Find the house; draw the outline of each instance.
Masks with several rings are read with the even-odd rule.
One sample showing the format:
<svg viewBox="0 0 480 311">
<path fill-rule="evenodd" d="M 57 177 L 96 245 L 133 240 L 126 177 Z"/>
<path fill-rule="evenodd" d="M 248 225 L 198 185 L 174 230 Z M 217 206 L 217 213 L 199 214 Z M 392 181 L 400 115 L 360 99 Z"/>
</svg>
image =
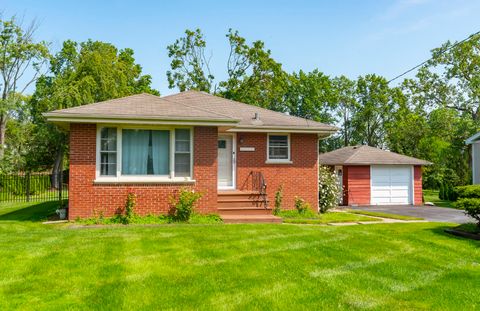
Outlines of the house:
<svg viewBox="0 0 480 311">
<path fill-rule="evenodd" d="M 361 145 L 345 147 L 331 152 L 320 154 L 319 161 L 321 165 L 331 166 L 337 173 L 340 178 L 340 182 L 343 189 L 343 205 L 418 205 L 422 204 L 422 166 L 431 164 L 430 162 L 368 146 Z"/>
<path fill-rule="evenodd" d="M 318 141 L 335 132 L 336 127 L 195 91 L 188 91 L 162 97 L 146 94 L 142 94 L 46 113 L 46 119 L 70 132 L 69 219 L 92 217 L 101 214 L 108 216 L 124 208 L 128 192 L 137 194 L 136 210 L 140 215 L 165 213 L 169 212 L 169 197 L 183 187 L 189 187 L 204 194 L 197 205 L 199 213 L 220 213 L 224 219 L 237 219 L 243 215 L 264 215 L 265 220 L 273 217 L 271 211 L 274 194 L 283 185 L 283 207 L 293 209 L 295 196 L 301 197 L 314 207 L 318 207 Z"/>
<path fill-rule="evenodd" d="M 467 139 L 465 143 L 469 145 L 472 145 L 471 152 L 471 159 L 472 179 L 472 183 L 475 184 L 480 184 L 480 132 L 472 136 Z"/>
</svg>

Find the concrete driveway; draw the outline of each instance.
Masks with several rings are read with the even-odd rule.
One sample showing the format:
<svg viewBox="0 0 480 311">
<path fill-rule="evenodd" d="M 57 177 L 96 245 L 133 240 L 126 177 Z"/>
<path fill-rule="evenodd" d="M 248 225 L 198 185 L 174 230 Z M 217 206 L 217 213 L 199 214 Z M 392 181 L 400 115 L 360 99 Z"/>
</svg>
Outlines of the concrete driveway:
<svg viewBox="0 0 480 311">
<path fill-rule="evenodd" d="M 451 208 L 447 208 L 432 206 L 358 206 L 349 208 L 353 209 L 371 211 L 382 212 L 401 215 L 411 216 L 415 217 L 419 217 L 429 221 L 441 222 L 464 223 L 470 222 L 474 222 L 474 219 L 464 214 L 463 210 L 459 210 Z"/>
</svg>

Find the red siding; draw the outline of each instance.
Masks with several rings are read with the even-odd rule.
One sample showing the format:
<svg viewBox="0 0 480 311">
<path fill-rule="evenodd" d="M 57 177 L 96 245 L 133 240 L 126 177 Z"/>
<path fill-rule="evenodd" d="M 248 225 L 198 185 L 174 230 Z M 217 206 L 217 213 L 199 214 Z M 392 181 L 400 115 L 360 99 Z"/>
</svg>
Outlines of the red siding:
<svg viewBox="0 0 480 311">
<path fill-rule="evenodd" d="M 423 203 L 423 199 L 422 178 L 422 167 L 420 166 L 414 166 L 414 204 L 417 205 L 422 205 Z"/>
<path fill-rule="evenodd" d="M 291 134 L 291 156 L 292 164 L 266 164 L 267 156 L 267 133 L 237 133 L 237 189 L 245 189 L 247 186 L 248 176 L 251 171 L 260 171 L 264 174 L 267 184 L 267 192 L 272 208 L 275 193 L 280 185 L 283 185 L 283 208 L 288 209 L 294 208 L 294 197 L 298 196 L 304 199 L 311 204 L 312 208 L 318 210 L 318 136 L 315 134 Z M 240 151 L 240 147 L 255 147 L 255 151 L 251 152 L 244 151 Z"/>
<path fill-rule="evenodd" d="M 344 177 L 345 193 L 344 198 L 346 198 L 345 205 L 369 205 L 371 200 L 370 183 L 370 166 L 344 166 Z"/>
<path fill-rule="evenodd" d="M 142 215 L 153 213 L 166 213 L 169 208 L 168 197 L 186 185 L 178 184 L 94 184 L 96 165 L 96 124 L 71 124 L 70 141 L 70 174 L 69 197 L 69 219 L 83 218 L 102 215 L 109 216 L 124 208 L 128 192 L 134 192 L 137 196 L 137 212 Z M 194 127 L 194 178 L 197 182 L 192 187 L 204 193 L 198 205 L 198 211 L 203 212 L 216 212 L 217 196 L 217 127 Z"/>
</svg>

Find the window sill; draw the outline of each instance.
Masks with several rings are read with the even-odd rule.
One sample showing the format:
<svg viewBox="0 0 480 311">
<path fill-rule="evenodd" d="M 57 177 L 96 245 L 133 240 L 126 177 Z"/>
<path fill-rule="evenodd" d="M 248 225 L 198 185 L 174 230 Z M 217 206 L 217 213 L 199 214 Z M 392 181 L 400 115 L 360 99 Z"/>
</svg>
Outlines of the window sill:
<svg viewBox="0 0 480 311">
<path fill-rule="evenodd" d="M 197 181 L 189 178 L 172 178 L 174 179 L 166 178 L 144 178 L 140 177 L 130 178 L 115 178 L 101 177 L 95 179 L 93 183 L 96 184 L 193 184 Z"/>
<path fill-rule="evenodd" d="M 293 161 L 289 160 L 268 160 L 264 163 L 269 164 L 293 164 Z"/>
</svg>

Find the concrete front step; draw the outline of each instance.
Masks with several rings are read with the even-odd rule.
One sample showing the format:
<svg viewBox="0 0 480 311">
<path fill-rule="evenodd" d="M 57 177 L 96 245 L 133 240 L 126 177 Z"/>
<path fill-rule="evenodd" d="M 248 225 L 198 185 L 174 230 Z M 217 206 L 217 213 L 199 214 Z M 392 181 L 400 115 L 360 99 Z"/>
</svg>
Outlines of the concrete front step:
<svg viewBox="0 0 480 311">
<path fill-rule="evenodd" d="M 282 219 L 273 215 L 221 215 L 222 219 L 223 219 L 224 223 L 282 223 Z"/>
<path fill-rule="evenodd" d="M 232 191 L 224 191 L 218 192 L 218 200 L 223 200 L 242 199 L 257 200 L 262 199 L 262 197 L 259 192 L 245 191 L 241 191 L 236 190 Z"/>
<path fill-rule="evenodd" d="M 226 215 L 272 215 L 272 209 L 268 208 L 266 209 L 262 207 L 252 207 L 245 206 L 241 207 L 220 207 L 218 208 L 218 212 L 221 216 Z"/>
<path fill-rule="evenodd" d="M 264 207 L 264 203 L 263 201 L 255 200 L 245 200 L 241 199 L 243 200 L 218 200 L 217 203 L 217 207 L 220 208 L 246 207 L 253 207 L 262 208 Z"/>
</svg>

